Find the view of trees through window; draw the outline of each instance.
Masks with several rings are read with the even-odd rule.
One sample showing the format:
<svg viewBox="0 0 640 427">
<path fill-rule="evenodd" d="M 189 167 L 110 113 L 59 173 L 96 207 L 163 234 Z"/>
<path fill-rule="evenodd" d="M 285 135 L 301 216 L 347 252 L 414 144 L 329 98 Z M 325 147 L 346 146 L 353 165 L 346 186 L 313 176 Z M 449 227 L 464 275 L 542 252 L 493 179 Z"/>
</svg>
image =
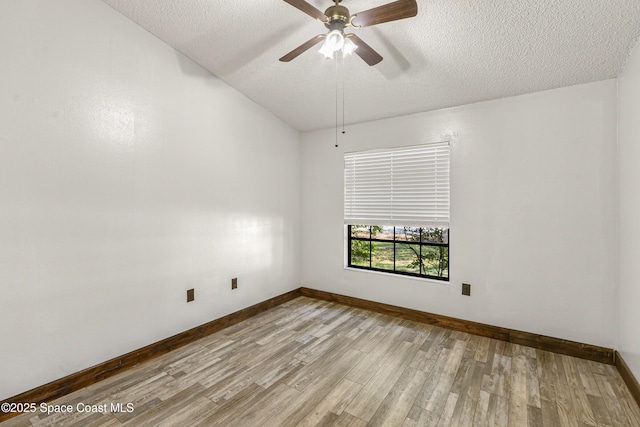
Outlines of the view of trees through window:
<svg viewBox="0 0 640 427">
<path fill-rule="evenodd" d="M 368 225 L 350 225 L 348 230 L 349 240 L 349 266 L 354 267 L 437 279 L 442 280 L 448 280 L 449 266 L 449 229 L 438 228 L 403 227 Z"/>
</svg>

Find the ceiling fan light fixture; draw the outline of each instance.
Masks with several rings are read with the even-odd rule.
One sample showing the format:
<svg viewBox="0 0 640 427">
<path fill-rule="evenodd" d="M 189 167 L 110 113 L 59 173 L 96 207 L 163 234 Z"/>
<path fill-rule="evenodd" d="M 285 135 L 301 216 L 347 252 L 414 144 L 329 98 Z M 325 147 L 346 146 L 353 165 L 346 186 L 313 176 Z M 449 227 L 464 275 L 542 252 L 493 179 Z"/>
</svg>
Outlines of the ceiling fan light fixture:
<svg viewBox="0 0 640 427">
<path fill-rule="evenodd" d="M 328 33 L 319 51 L 321 53 L 328 59 L 332 59 L 334 56 L 334 52 L 342 51 L 343 57 L 351 55 L 357 48 L 356 44 L 344 35 L 343 31 L 337 30 L 333 30 Z"/>
<path fill-rule="evenodd" d="M 334 30 L 329 32 L 325 40 L 324 45 L 329 49 L 334 52 L 340 50 L 343 46 L 345 41 L 344 36 L 342 32 L 338 30 Z"/>
<path fill-rule="evenodd" d="M 343 54 L 343 57 L 349 56 L 356 50 L 358 46 L 349 38 L 345 38 L 344 43 L 342 50 Z"/>
<path fill-rule="evenodd" d="M 323 43 L 323 44 L 319 50 L 319 52 L 325 56 L 325 58 L 330 59 L 332 59 L 334 55 L 334 51 L 328 47 L 327 48 L 326 43 Z"/>
</svg>

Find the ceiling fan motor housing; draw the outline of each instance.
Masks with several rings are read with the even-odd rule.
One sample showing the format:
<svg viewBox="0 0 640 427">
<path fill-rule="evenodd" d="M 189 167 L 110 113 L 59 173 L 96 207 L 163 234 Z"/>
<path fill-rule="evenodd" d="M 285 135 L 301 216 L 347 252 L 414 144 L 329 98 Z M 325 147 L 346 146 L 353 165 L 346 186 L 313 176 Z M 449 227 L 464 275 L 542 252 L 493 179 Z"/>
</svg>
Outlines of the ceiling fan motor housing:
<svg viewBox="0 0 640 427">
<path fill-rule="evenodd" d="M 330 7 L 324 12 L 329 21 L 325 25 L 330 31 L 337 30 L 342 31 L 348 23 L 350 18 L 350 14 L 348 9 L 345 7 L 337 4 Z"/>
</svg>

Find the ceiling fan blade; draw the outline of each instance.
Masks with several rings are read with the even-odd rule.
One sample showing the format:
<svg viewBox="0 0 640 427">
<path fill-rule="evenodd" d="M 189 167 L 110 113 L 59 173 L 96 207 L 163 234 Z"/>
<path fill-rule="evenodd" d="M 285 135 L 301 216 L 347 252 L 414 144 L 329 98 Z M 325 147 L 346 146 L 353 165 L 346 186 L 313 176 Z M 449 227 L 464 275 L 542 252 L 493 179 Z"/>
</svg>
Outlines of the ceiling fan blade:
<svg viewBox="0 0 640 427">
<path fill-rule="evenodd" d="M 323 22 L 327 22 L 327 18 L 325 14 L 310 4 L 303 0 L 284 0 L 284 1 L 312 17 Z"/>
<path fill-rule="evenodd" d="M 326 34 L 322 34 L 314 37 L 293 50 L 279 59 L 282 62 L 288 62 L 295 58 L 307 50 L 311 48 L 322 41 L 326 36 Z"/>
<path fill-rule="evenodd" d="M 354 27 L 361 27 L 370 26 L 382 23 L 413 17 L 417 15 L 417 5 L 416 0 L 400 0 L 371 9 L 362 12 L 356 13 L 353 17 L 351 22 Z"/>
<path fill-rule="evenodd" d="M 357 47 L 355 53 L 366 62 L 369 66 L 373 66 L 382 61 L 383 57 L 356 35 L 351 33 L 344 36 L 351 39 Z"/>
</svg>

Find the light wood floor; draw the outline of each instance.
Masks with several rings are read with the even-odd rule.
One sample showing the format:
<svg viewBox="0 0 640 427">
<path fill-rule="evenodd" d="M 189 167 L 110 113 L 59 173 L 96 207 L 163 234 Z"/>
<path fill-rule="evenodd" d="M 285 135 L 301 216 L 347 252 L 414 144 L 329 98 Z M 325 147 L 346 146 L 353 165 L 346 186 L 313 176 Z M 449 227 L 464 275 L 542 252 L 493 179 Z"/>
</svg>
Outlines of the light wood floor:
<svg viewBox="0 0 640 427">
<path fill-rule="evenodd" d="M 301 297 L 241 323 L 53 402 L 73 405 L 74 413 L 45 415 L 26 414 L 5 422 L 1 426 L 60 425 L 103 426 L 215 426 L 492 426 L 640 426 L 640 411 L 614 367 L 369 312 L 336 304 Z M 81 413 L 75 410 L 77 404 L 107 404 L 107 413 Z M 110 403 L 132 404 L 133 412 L 111 411 Z"/>
</svg>

